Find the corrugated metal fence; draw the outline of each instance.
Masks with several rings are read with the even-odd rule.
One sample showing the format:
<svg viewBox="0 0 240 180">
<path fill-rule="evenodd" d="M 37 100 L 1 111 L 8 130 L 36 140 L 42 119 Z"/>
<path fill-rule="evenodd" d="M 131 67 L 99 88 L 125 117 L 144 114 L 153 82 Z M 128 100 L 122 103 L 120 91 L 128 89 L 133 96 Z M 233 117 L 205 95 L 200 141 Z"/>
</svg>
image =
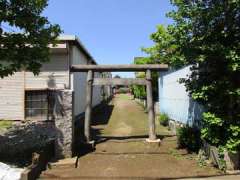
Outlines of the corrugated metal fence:
<svg viewBox="0 0 240 180">
<path fill-rule="evenodd" d="M 191 99 L 186 91 L 184 84 L 180 84 L 179 81 L 181 78 L 185 78 L 190 72 L 190 66 L 188 66 L 176 71 L 171 71 L 163 73 L 160 73 L 159 84 L 159 101 L 160 113 L 166 113 L 173 120 L 178 121 L 184 123 L 189 123 L 191 124 L 197 122 L 201 119 L 202 111 L 203 113 L 203 108 Z"/>
</svg>

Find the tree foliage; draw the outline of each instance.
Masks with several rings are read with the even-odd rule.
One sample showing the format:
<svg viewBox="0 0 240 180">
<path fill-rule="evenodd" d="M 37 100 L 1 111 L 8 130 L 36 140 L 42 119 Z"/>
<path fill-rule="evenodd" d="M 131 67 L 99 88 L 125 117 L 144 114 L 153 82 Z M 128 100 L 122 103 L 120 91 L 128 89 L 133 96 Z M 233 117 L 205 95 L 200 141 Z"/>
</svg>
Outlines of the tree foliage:
<svg viewBox="0 0 240 180">
<path fill-rule="evenodd" d="M 133 85 L 132 87 L 132 91 L 135 97 L 142 99 L 146 99 L 146 86 L 144 85 Z M 151 73 L 152 80 L 153 92 L 153 96 L 154 100 L 157 100 L 158 98 L 158 77 L 159 77 L 158 73 L 154 72 Z M 153 59 L 155 58 L 149 57 L 136 57 L 134 61 L 134 64 L 154 64 L 158 63 Z M 136 72 L 135 74 L 136 78 L 146 78 L 146 76 L 145 72 Z"/>
<path fill-rule="evenodd" d="M 196 0 L 192 1 L 186 0 L 171 0 L 172 3 L 177 9 L 167 14 L 174 20 L 174 23 L 166 28 L 159 26 L 157 32 L 152 34 L 151 37 L 155 43 L 153 47 L 145 49 L 152 57 L 157 57 L 160 62 L 166 63 L 174 67 L 180 67 L 186 65 L 191 65 L 191 75 L 181 81 L 186 84 L 187 89 L 194 99 L 205 106 L 206 111 L 203 115 L 203 119 L 202 138 L 214 145 L 224 147 L 233 152 L 240 150 L 240 58 L 240 0 Z"/>
<path fill-rule="evenodd" d="M 183 55 L 178 51 L 179 47 L 179 46 L 174 40 L 173 36 L 169 32 L 172 27 L 173 29 L 173 26 L 168 26 L 166 29 L 163 25 L 159 25 L 156 32 L 150 35 L 150 39 L 155 43 L 154 46 L 147 48 L 142 48 L 142 50 L 146 53 L 150 55 L 149 59 L 151 60 L 151 64 L 156 63 L 161 63 L 168 64 L 172 67 L 177 68 L 182 66 L 186 64 L 186 62 Z"/>
<path fill-rule="evenodd" d="M 45 16 L 44 18 L 41 14 L 44 9 L 47 5 L 48 0 L 0 0 L 0 65 L 0 77 L 2 77 L 10 75 L 17 71 L 24 69 L 31 71 L 35 74 L 39 73 L 40 68 L 42 63 L 49 61 L 49 44 L 55 44 L 56 37 L 58 36 L 61 31 L 59 26 L 51 24 Z M 4 31 L 4 26 L 8 26 L 13 29 L 17 29 L 17 32 Z"/>
</svg>

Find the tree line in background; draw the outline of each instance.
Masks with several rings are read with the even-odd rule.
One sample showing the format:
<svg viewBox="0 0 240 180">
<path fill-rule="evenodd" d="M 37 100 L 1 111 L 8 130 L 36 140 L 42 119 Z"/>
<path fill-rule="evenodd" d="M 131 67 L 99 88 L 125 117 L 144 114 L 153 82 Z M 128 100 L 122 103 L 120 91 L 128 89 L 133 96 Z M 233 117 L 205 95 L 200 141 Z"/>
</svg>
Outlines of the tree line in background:
<svg viewBox="0 0 240 180">
<path fill-rule="evenodd" d="M 181 83 L 184 83 L 188 91 L 192 98 L 204 106 L 206 111 L 203 115 L 201 131 L 201 137 L 209 143 L 216 146 L 220 149 L 225 149 L 231 152 L 235 152 L 240 151 L 240 0 L 203 0 L 190 1 L 184 0 L 172 0 L 171 3 L 175 6 L 175 10 L 168 13 L 167 16 L 173 19 L 173 23 L 166 27 L 159 25 L 155 33 L 151 34 L 151 39 L 155 42 L 154 46 L 142 49 L 150 56 L 143 63 L 167 63 L 172 69 L 177 69 L 187 65 L 191 65 L 191 74 L 186 79 L 181 79 Z"/>
</svg>

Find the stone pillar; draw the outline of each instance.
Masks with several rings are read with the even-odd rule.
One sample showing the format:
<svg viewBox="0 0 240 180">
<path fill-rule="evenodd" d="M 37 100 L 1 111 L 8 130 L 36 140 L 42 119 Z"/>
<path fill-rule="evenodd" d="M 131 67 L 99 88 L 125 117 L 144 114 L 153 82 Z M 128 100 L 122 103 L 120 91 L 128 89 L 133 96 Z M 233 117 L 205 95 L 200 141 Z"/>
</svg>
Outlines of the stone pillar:
<svg viewBox="0 0 240 180">
<path fill-rule="evenodd" d="M 73 140 L 74 135 L 73 131 L 74 131 L 73 110 L 73 91 L 71 90 L 58 90 L 57 92 L 56 90 L 55 103 L 54 111 L 55 121 L 56 135 L 55 148 L 55 152 L 56 158 L 65 158 L 72 157 L 72 153 L 74 138 Z"/>
<path fill-rule="evenodd" d="M 149 142 L 160 142 L 160 139 L 157 139 L 155 129 L 155 119 L 154 106 L 153 102 L 152 87 L 152 81 L 151 72 L 152 71 L 148 70 L 146 72 L 146 78 L 147 82 L 146 86 L 147 94 L 147 108 L 148 112 L 149 126 L 149 138 L 146 140 Z"/>
</svg>

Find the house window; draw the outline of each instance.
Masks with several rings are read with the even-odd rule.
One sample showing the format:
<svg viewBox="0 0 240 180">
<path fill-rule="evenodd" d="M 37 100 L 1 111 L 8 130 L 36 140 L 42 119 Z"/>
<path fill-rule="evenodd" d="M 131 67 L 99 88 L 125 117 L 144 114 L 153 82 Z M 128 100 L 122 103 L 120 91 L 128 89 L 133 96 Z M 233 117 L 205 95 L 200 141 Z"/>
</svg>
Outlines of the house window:
<svg viewBox="0 0 240 180">
<path fill-rule="evenodd" d="M 47 90 L 41 91 L 43 90 L 39 91 L 25 91 L 25 118 L 28 120 L 53 120 L 53 116 L 54 98 L 54 92 L 52 91 Z"/>
</svg>

